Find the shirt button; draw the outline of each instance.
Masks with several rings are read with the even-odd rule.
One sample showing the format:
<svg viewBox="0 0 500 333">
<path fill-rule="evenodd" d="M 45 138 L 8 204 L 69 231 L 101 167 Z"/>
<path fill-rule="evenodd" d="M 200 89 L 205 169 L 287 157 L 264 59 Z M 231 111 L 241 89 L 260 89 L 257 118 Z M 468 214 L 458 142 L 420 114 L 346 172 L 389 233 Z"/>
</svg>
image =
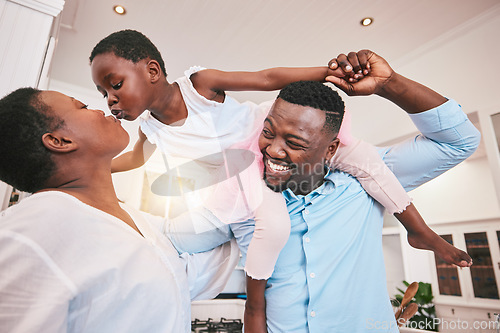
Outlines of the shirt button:
<svg viewBox="0 0 500 333">
<path fill-rule="evenodd" d="M 315 278 L 315 273 L 310 273 L 310 277 L 313 278 Z"/>
<path fill-rule="evenodd" d="M 304 212 L 304 214 L 309 214 L 309 210 L 307 209 L 305 209 Z"/>
<path fill-rule="evenodd" d="M 316 315 L 315 311 L 311 311 L 310 314 L 311 317 L 315 317 Z"/>
<path fill-rule="evenodd" d="M 309 243 L 310 242 L 310 238 L 308 237 L 306 237 L 305 240 L 306 243 Z"/>
</svg>

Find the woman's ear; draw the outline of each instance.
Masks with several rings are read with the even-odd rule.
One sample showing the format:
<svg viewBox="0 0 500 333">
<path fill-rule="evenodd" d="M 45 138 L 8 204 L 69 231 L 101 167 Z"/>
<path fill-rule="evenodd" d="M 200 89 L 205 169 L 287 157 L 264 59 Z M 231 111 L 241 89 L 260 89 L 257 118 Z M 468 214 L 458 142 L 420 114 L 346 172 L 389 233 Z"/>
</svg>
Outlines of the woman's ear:
<svg viewBox="0 0 500 333">
<path fill-rule="evenodd" d="M 57 153 L 68 153 L 74 151 L 78 148 L 77 144 L 67 138 L 62 137 L 54 133 L 45 133 L 42 137 L 42 142 L 45 147 L 52 152 Z"/>
<path fill-rule="evenodd" d="M 332 141 L 331 141 L 328 147 L 326 152 L 325 159 L 326 161 L 330 161 L 330 160 L 335 154 L 340 144 L 340 142 L 338 138 L 336 138 Z"/>
<path fill-rule="evenodd" d="M 152 83 L 154 83 L 158 81 L 163 73 L 161 68 L 159 64 L 156 60 L 150 60 L 147 64 L 147 68 L 150 79 Z"/>
</svg>

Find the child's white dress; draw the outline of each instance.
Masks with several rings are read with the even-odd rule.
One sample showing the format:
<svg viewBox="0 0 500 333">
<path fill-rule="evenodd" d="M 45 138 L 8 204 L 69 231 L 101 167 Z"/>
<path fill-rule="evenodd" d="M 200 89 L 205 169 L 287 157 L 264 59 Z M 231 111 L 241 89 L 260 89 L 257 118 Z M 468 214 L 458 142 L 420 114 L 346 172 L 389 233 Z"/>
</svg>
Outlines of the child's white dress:
<svg viewBox="0 0 500 333">
<path fill-rule="evenodd" d="M 266 279 L 270 277 L 280 251 L 288 239 L 290 228 L 290 222 L 284 199 L 281 194 L 271 191 L 262 180 L 262 156 L 258 150 L 257 141 L 263 123 L 271 104 L 258 105 L 250 102 L 239 103 L 227 95 L 223 103 L 208 100 L 197 92 L 190 79 L 191 75 L 204 68 L 194 67 L 185 72 L 185 76 L 175 81 L 179 87 L 189 114 L 182 125 L 166 125 L 157 120 L 147 111 L 141 118 L 141 129 L 151 143 L 156 144 L 164 157 L 166 176 L 162 177 L 161 189 L 158 194 L 170 196 L 172 209 L 169 217 L 173 219 L 181 217 L 183 226 L 179 227 L 178 221 L 169 226 L 169 232 L 173 231 L 198 234 L 212 228 L 220 228 L 221 222 L 229 224 L 255 218 L 255 230 L 248 249 L 245 269 L 248 275 L 256 279 Z M 196 251 L 197 245 L 193 244 L 183 250 L 190 252 Z"/>
</svg>

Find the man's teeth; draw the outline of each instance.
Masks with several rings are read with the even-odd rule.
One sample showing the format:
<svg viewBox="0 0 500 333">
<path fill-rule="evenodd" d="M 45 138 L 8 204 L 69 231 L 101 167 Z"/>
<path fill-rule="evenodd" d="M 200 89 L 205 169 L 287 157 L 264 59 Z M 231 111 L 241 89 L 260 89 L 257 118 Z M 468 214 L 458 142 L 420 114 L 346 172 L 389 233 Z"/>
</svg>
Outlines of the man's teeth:
<svg viewBox="0 0 500 333">
<path fill-rule="evenodd" d="M 272 162 L 268 160 L 267 162 L 269 167 L 274 171 L 281 172 L 289 170 L 292 167 L 288 166 L 284 166 L 273 163 Z"/>
</svg>

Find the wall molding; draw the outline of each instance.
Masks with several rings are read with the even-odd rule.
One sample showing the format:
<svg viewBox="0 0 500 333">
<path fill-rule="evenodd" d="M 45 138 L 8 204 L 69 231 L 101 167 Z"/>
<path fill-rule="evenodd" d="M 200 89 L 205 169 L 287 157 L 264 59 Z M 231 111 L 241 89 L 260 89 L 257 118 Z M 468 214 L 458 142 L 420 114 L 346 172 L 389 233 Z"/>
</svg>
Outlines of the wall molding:
<svg viewBox="0 0 500 333">
<path fill-rule="evenodd" d="M 7 1 L 12 2 L 32 9 L 55 17 L 61 12 L 64 6 L 65 0 L 9 0 Z"/>
<path fill-rule="evenodd" d="M 425 54 L 439 48 L 460 36 L 468 33 L 486 24 L 490 21 L 497 18 L 500 14 L 500 4 L 497 4 L 487 11 L 482 13 L 475 17 L 474 17 L 451 30 L 414 49 L 413 51 L 391 62 L 391 67 L 396 68 L 403 67 L 415 61 Z"/>
</svg>

